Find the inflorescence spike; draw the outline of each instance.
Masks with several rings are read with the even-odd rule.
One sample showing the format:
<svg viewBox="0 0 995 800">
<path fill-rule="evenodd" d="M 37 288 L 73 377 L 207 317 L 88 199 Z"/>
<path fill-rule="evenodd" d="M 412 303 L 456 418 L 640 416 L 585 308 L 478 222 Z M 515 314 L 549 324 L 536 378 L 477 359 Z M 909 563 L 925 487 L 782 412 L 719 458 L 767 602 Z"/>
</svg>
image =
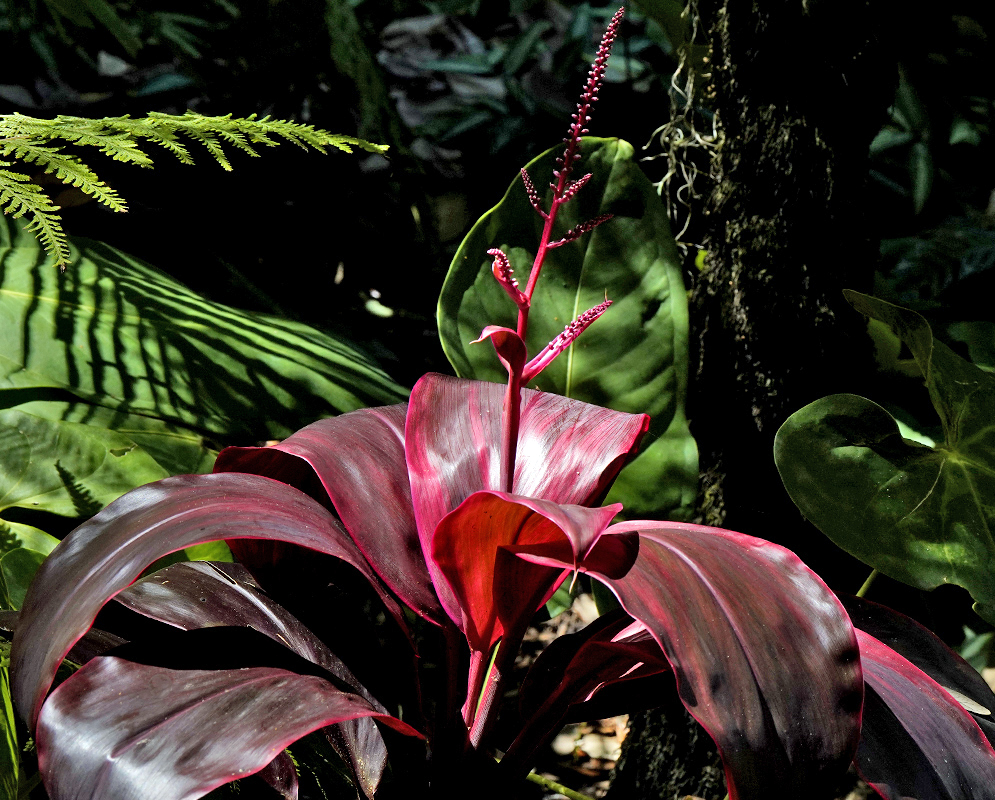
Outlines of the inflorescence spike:
<svg viewBox="0 0 995 800">
<path fill-rule="evenodd" d="M 577 239 L 584 234 L 592 230 L 607 221 L 613 218 L 614 214 L 606 213 L 581 223 L 568 231 L 560 240 L 549 243 L 548 248 L 555 248 Z"/>
<path fill-rule="evenodd" d="M 625 9 L 621 7 L 614 15 L 603 36 L 576 111 L 572 116 L 572 121 L 566 141 L 567 146 L 563 156 L 558 162 L 560 169 L 554 173 L 558 180 L 568 177 L 571 169 L 580 157 L 580 138 L 588 132 L 586 126 L 589 121 L 593 105 L 597 100 L 614 40 L 617 35 Z"/>
<path fill-rule="evenodd" d="M 530 177 L 524 166 L 521 170 L 521 174 L 528 198 L 533 208 L 544 218 L 548 218 L 548 214 L 540 207 L 540 198 Z"/>
<path fill-rule="evenodd" d="M 534 358 L 525 365 L 522 375 L 522 381 L 523 385 L 531 381 L 562 352 L 575 340 L 597 319 L 609 308 L 613 301 L 606 298 L 604 302 L 584 312 L 565 327 L 564 331 L 555 338 Z"/>
</svg>

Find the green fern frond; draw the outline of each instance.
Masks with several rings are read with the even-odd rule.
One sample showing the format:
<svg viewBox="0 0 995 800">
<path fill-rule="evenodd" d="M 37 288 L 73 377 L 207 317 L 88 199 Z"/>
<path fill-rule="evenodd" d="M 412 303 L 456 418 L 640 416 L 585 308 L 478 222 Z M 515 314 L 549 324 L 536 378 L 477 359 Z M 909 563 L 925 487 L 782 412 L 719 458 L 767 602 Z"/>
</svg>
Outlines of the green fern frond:
<svg viewBox="0 0 995 800">
<path fill-rule="evenodd" d="M 126 211 L 124 200 L 108 186 L 78 157 L 64 153 L 55 141 L 96 149 L 115 160 L 150 168 L 154 161 L 142 148 L 149 143 L 164 148 L 182 163 L 191 164 L 195 161 L 183 139 L 199 143 L 225 171 L 232 169 L 224 146 L 241 151 L 252 157 L 259 156 L 255 146 L 273 147 L 285 142 L 324 153 L 331 147 L 351 154 L 355 146 L 369 153 L 385 154 L 388 148 L 353 137 L 333 134 L 301 123 L 257 117 L 207 116 L 188 111 L 183 115 L 152 113 L 142 119 L 126 116 L 95 119 L 61 115 L 48 121 L 19 114 L 0 115 L 0 156 L 15 158 L 21 163 L 32 164 L 117 211 Z M 32 215 L 28 229 L 35 232 L 45 249 L 55 256 L 56 264 L 63 270 L 68 263 L 69 251 L 58 208 L 29 176 L 11 170 L 14 162 L 0 162 L 0 205 L 4 212 L 15 216 Z"/>
<path fill-rule="evenodd" d="M 16 219 L 30 213 L 31 220 L 25 229 L 35 233 L 45 250 L 55 255 L 58 264 L 67 264 L 70 257 L 69 245 L 61 224 L 58 208 L 40 186 L 32 182 L 29 176 L 7 169 L 13 165 L 9 162 L 0 162 L 0 209 L 6 214 Z"/>
<path fill-rule="evenodd" d="M 0 142 L 0 156 L 7 157 L 11 156 L 23 162 L 37 164 L 47 174 L 54 174 L 62 183 L 76 187 L 113 210 L 121 212 L 126 211 L 126 205 L 118 193 L 101 181 L 93 171 L 78 158 L 61 152 L 61 148 L 52 147 L 21 139 L 8 139 Z"/>
</svg>

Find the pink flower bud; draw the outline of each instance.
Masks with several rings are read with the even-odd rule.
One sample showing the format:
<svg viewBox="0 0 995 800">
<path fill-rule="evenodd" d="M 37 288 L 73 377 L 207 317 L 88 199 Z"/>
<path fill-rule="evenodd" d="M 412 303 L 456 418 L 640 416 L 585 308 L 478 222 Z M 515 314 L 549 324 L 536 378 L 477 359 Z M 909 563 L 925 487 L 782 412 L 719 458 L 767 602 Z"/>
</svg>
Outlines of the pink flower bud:
<svg viewBox="0 0 995 800">
<path fill-rule="evenodd" d="M 494 248 L 487 251 L 487 254 L 493 256 L 492 274 L 501 286 L 520 309 L 529 308 L 529 300 L 520 289 L 507 256 L 501 249 Z"/>
</svg>

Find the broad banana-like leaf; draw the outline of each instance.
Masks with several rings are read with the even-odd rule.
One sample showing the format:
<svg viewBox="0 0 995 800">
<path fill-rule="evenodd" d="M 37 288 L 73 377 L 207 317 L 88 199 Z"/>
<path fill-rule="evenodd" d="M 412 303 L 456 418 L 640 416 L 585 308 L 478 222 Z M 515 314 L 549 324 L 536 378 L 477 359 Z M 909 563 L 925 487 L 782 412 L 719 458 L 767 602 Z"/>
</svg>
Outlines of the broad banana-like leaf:
<svg viewBox="0 0 995 800">
<path fill-rule="evenodd" d="M 406 393 L 355 346 L 308 326 L 209 302 L 149 265 L 97 241 L 74 240 L 72 265 L 62 276 L 29 232 L 5 217 L 0 219 L 0 432 L 4 451 L 11 454 L 0 469 L 0 510 L 17 506 L 69 516 L 89 516 L 128 489 L 172 474 L 209 471 L 219 444 L 285 437 L 305 422 L 372 404 L 401 401 Z M 18 546 L 42 549 L 29 540 L 36 533 L 12 524 L 6 526 L 3 551 Z"/>
</svg>

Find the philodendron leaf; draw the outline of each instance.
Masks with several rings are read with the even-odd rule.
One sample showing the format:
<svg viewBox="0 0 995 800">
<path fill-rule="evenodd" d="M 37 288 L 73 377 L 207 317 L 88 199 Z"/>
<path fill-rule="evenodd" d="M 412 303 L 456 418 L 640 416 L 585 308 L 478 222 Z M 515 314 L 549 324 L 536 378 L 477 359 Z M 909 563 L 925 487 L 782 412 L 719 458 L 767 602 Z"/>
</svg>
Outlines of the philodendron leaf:
<svg viewBox="0 0 995 800">
<path fill-rule="evenodd" d="M 661 199 L 636 162 L 632 146 L 622 140 L 586 138 L 575 174 L 594 176 L 558 214 L 554 239 L 580 223 L 609 212 L 615 217 L 574 242 L 549 251 L 533 299 L 526 345 L 534 356 L 579 314 L 609 298 L 614 306 L 535 380 L 535 388 L 626 412 L 651 414 L 653 421 L 641 454 L 623 472 L 610 500 L 624 503 L 627 514 L 675 513 L 692 502 L 697 483 L 697 453 L 683 413 L 687 374 L 687 304 L 678 255 Z M 471 344 L 488 324 L 515 327 L 517 309 L 493 276 L 487 250 L 498 246 L 507 254 L 521 284 L 526 282 L 543 226 L 518 177 L 498 204 L 477 222 L 457 251 L 440 295 L 438 318 L 443 348 L 459 376 L 505 383 L 507 376 L 489 343 Z M 526 166 L 537 187 L 548 182 L 562 148 L 551 149 Z"/>
<path fill-rule="evenodd" d="M 839 546 L 885 574 L 924 590 L 950 582 L 968 589 L 976 601 L 976 610 L 989 621 L 995 621 L 995 503 L 995 377 L 962 359 L 934 338 L 920 314 L 850 291 L 846 295 L 857 310 L 889 324 L 910 349 L 926 380 L 926 385 L 941 422 L 945 441 L 932 448 L 902 438 L 896 420 L 875 402 L 852 395 L 834 395 L 812 403 L 789 417 L 775 438 L 775 460 L 788 493 L 806 517 Z"/>
</svg>

